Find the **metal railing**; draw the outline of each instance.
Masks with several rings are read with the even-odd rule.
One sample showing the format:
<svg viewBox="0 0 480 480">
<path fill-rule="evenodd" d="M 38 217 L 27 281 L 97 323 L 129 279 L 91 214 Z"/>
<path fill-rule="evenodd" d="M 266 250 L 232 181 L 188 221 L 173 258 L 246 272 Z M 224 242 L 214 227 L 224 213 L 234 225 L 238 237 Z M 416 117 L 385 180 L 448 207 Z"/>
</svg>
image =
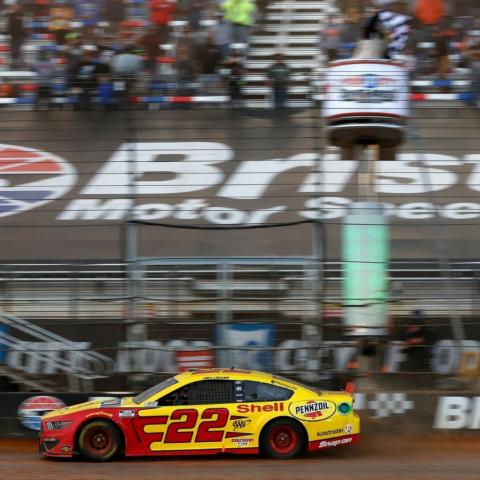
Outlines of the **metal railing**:
<svg viewBox="0 0 480 480">
<path fill-rule="evenodd" d="M 178 258 L 143 261 L 141 286 L 138 300 L 140 304 L 154 306 L 159 320 L 173 316 L 179 320 L 194 318 L 197 311 L 215 313 L 228 307 L 223 300 L 227 291 L 233 309 L 239 311 L 270 311 L 292 319 L 300 319 L 311 313 L 310 258 L 306 257 L 261 259 L 253 258 L 248 262 L 241 259 Z M 53 325 L 57 321 L 113 322 L 123 318 L 127 300 L 124 264 L 100 264 L 4 264 L 0 266 L 0 303 L 6 311 L 23 318 Z M 446 301 L 441 293 L 442 278 L 434 263 L 394 262 L 390 270 L 391 293 L 390 298 L 391 310 L 401 316 L 407 315 L 414 309 L 421 308 L 429 316 L 443 316 Z M 453 279 L 462 315 L 475 315 L 478 307 L 477 292 L 479 287 L 478 272 L 479 265 L 473 262 L 458 262 L 453 265 Z M 341 306 L 341 263 L 328 261 L 324 266 L 326 288 L 322 303 Z"/>
<path fill-rule="evenodd" d="M 0 321 L 7 329 L 0 333 L 0 354 L 13 373 L 36 379 L 67 377 L 70 390 L 83 390 L 104 384 L 111 388 L 125 388 L 125 375 L 137 379 L 136 385 L 148 384 L 160 376 L 199 366 L 239 366 L 284 372 L 316 383 L 332 375 L 359 375 L 358 371 L 349 370 L 362 352 L 362 341 L 344 337 L 341 287 L 342 271 L 340 262 L 324 263 L 324 293 L 321 297 L 323 315 L 319 319 L 312 273 L 312 257 L 197 258 L 140 258 L 141 274 L 138 278 L 135 319 L 146 326 L 147 339 L 136 342 L 125 337 L 126 309 L 132 304 L 126 293 L 125 265 L 120 263 L 68 264 L 2 264 L 0 270 L 0 303 L 4 311 L 0 316 Z M 479 262 L 454 262 L 451 271 L 458 309 L 468 335 L 466 344 L 458 345 L 451 339 L 445 299 L 440 292 L 442 279 L 435 262 L 392 262 L 390 270 L 391 289 L 388 302 L 390 318 L 397 326 L 408 321 L 414 309 L 421 309 L 432 330 L 438 333 L 433 346 L 422 346 L 431 358 L 414 370 L 406 360 L 399 367 L 403 343 L 393 334 L 379 343 L 381 358 L 373 368 L 374 376 L 395 372 L 408 384 L 413 375 L 439 373 L 445 376 L 464 367 L 468 359 L 469 373 L 478 356 L 477 339 L 480 323 L 478 319 Z M 323 331 L 322 345 L 314 345 L 312 339 L 320 327 Z M 246 343 L 230 343 L 237 335 L 253 337 Z M 275 340 L 264 341 L 269 335 L 275 335 Z"/>
</svg>

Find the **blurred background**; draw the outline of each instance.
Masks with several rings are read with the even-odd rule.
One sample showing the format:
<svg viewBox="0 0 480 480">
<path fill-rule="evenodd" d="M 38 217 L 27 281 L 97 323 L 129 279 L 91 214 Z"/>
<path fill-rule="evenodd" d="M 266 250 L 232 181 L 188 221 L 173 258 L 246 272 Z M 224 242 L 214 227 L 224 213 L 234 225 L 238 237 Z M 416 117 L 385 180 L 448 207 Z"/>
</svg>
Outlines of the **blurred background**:
<svg viewBox="0 0 480 480">
<path fill-rule="evenodd" d="M 173 374 L 193 368 L 234 366 L 281 373 L 324 388 L 339 388 L 353 378 L 364 389 L 428 390 L 433 388 L 477 391 L 480 358 L 479 271 L 478 249 L 480 206 L 478 201 L 480 45 L 480 9 L 475 1 L 431 0 L 402 1 L 266 0 L 188 0 L 2 1 L 0 13 L 0 391 L 54 392 L 137 391 Z M 412 116 L 404 142 L 392 158 L 373 148 L 350 158 L 326 140 L 322 114 L 327 62 L 351 59 L 358 42 L 371 30 L 372 18 L 382 18 L 381 36 L 389 59 L 401 61 L 408 71 Z M 375 162 L 365 192 L 363 162 Z M 371 204 L 382 207 L 380 217 L 371 216 Z M 357 204 L 359 218 L 349 215 Z"/>
</svg>

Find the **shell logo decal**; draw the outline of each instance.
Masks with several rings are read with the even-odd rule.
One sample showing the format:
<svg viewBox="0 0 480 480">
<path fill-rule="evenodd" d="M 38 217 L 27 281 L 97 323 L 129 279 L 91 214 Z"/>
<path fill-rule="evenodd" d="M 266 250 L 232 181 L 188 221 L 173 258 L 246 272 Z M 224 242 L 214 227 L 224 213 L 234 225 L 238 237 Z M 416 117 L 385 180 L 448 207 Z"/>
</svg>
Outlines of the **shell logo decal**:
<svg viewBox="0 0 480 480">
<path fill-rule="evenodd" d="M 312 422 L 325 420 L 331 417 L 336 411 L 336 405 L 334 402 L 327 400 L 312 401 L 302 402 L 295 402 L 290 405 L 289 410 L 292 415 L 299 420 Z"/>
</svg>

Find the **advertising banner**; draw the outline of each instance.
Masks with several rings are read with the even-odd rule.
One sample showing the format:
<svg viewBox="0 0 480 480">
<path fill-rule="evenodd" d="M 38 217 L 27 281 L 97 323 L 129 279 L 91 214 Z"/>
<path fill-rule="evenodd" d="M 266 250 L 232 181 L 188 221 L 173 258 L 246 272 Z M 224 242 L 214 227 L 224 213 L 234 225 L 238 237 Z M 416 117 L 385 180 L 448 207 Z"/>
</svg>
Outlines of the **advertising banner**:
<svg viewBox="0 0 480 480">
<path fill-rule="evenodd" d="M 378 432 L 389 433 L 399 437 L 409 435 L 432 435 L 436 434 L 477 435 L 480 431 L 480 397 L 472 393 L 462 392 L 453 394 L 436 391 L 419 393 L 399 390 L 389 391 L 380 389 L 366 392 L 361 391 L 355 394 L 354 410 L 359 413 L 362 423 L 362 433 L 366 435 Z M 0 393 L 0 403 L 2 407 L 2 415 L 0 419 L 0 438 L 37 438 L 40 425 L 41 416 L 56 409 L 92 400 L 109 399 L 132 395 L 132 392 L 53 393 L 38 394 L 30 393 Z"/>
<path fill-rule="evenodd" d="M 132 112 L 135 142 L 129 143 L 124 116 L 114 112 L 49 112 L 48 122 L 43 112 L 9 112 L 6 120 L 11 130 L 0 141 L 0 262 L 35 262 L 73 260 L 122 260 L 124 223 L 132 212 L 136 220 L 177 226 L 214 227 L 218 230 L 187 230 L 141 225 L 139 237 L 139 253 L 146 256 L 272 256 L 312 255 L 312 225 L 305 224 L 279 229 L 222 230 L 234 226 L 267 226 L 288 222 L 321 220 L 325 227 L 325 256 L 330 260 L 341 259 L 341 226 L 352 205 L 359 200 L 357 185 L 358 163 L 353 160 L 341 160 L 339 150 L 330 149 L 319 158 L 312 115 L 303 114 L 279 120 L 234 115 L 227 111 L 192 112 L 187 124 L 183 113 L 170 110 L 166 112 Z M 474 118 L 462 118 L 462 138 L 454 138 L 442 121 L 424 114 L 418 131 L 427 138 L 420 148 L 407 144 L 394 161 L 381 161 L 376 166 L 372 189 L 378 202 L 382 204 L 390 226 L 391 258 L 396 259 L 434 259 L 432 223 L 440 224 L 451 258 L 477 260 L 480 231 L 480 203 L 478 199 L 480 167 L 480 140 Z M 322 171 L 320 188 L 318 184 L 318 167 Z M 135 176 L 129 173 L 133 161 L 135 165 Z"/>
<path fill-rule="evenodd" d="M 408 73 L 402 66 L 389 61 L 373 60 L 353 60 L 334 62 L 328 66 L 326 77 L 326 92 L 324 106 L 324 116 L 328 118 L 355 116 L 363 115 L 372 116 L 377 115 L 404 118 L 408 117 L 408 100 L 409 96 Z"/>
<path fill-rule="evenodd" d="M 246 368 L 263 371 L 269 371 L 272 367 L 272 354 L 267 349 L 274 346 L 275 334 L 276 325 L 268 323 L 231 323 L 217 326 L 217 345 L 223 348 L 219 353 L 218 366 L 229 368 L 234 366 L 237 368 Z"/>
</svg>

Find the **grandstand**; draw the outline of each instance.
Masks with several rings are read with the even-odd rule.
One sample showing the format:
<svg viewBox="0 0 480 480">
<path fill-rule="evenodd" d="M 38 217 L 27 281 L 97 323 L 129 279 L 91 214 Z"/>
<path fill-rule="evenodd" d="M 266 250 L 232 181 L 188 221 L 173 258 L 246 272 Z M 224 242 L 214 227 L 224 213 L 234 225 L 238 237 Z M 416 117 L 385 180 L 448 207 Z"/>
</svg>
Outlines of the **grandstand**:
<svg viewBox="0 0 480 480">
<path fill-rule="evenodd" d="M 328 15 L 340 15 L 333 1 L 327 0 L 281 1 L 269 2 L 266 13 L 265 24 L 261 31 L 254 30 L 249 39 L 249 44 L 231 44 L 232 48 L 242 51 L 245 58 L 245 71 L 243 92 L 246 107 L 268 109 L 271 105 L 271 90 L 266 84 L 266 71 L 273 61 L 274 54 L 280 51 L 286 55 L 286 60 L 292 72 L 288 105 L 297 108 L 309 107 L 322 100 L 322 76 L 326 58 L 319 42 L 319 34 Z M 10 57 L 8 36 L 4 35 L 0 38 L 0 77 L 3 92 L 0 97 L 0 105 L 21 105 L 25 108 L 37 106 L 38 78 L 35 67 L 40 52 L 46 51 L 53 55 L 52 60 L 57 66 L 50 82 L 51 102 L 58 106 L 71 106 L 79 102 L 68 81 L 65 56 L 66 46 L 58 44 L 54 33 L 50 29 L 52 18 L 46 16 L 32 19 L 26 23 L 30 35 L 22 48 L 24 67 L 13 69 Z M 433 74 L 436 52 L 435 41 L 419 41 L 415 47 L 419 61 L 414 62 L 412 84 L 413 100 L 419 102 L 431 101 L 450 102 L 470 102 L 475 99 L 471 84 L 471 74 L 462 52 L 464 34 L 477 35 L 471 18 L 464 15 L 456 20 L 456 32 L 449 45 L 451 71 L 446 77 Z M 203 95 L 197 83 L 193 82 L 191 95 L 179 95 L 174 67 L 176 46 L 188 22 L 179 15 L 179 19 L 170 20 L 171 43 L 161 45 L 161 53 L 157 59 L 156 75 L 139 81 L 134 95 L 130 96 L 130 102 L 140 107 L 158 108 L 183 103 L 216 106 L 229 103 L 228 91 L 218 86 L 216 94 Z M 121 34 L 123 41 L 134 41 L 148 26 L 148 4 L 141 0 L 127 0 L 126 17 Z M 118 40 L 109 33 L 109 25 L 97 11 L 95 19 L 71 20 L 70 27 L 73 32 L 81 32 L 83 28 L 96 28 L 108 45 L 113 47 Z M 201 31 L 211 30 L 218 23 L 214 11 L 206 10 L 200 22 Z M 356 45 L 346 43 L 341 45 L 338 59 L 348 58 Z M 413 61 L 411 56 L 402 59 L 408 62 Z"/>
</svg>

